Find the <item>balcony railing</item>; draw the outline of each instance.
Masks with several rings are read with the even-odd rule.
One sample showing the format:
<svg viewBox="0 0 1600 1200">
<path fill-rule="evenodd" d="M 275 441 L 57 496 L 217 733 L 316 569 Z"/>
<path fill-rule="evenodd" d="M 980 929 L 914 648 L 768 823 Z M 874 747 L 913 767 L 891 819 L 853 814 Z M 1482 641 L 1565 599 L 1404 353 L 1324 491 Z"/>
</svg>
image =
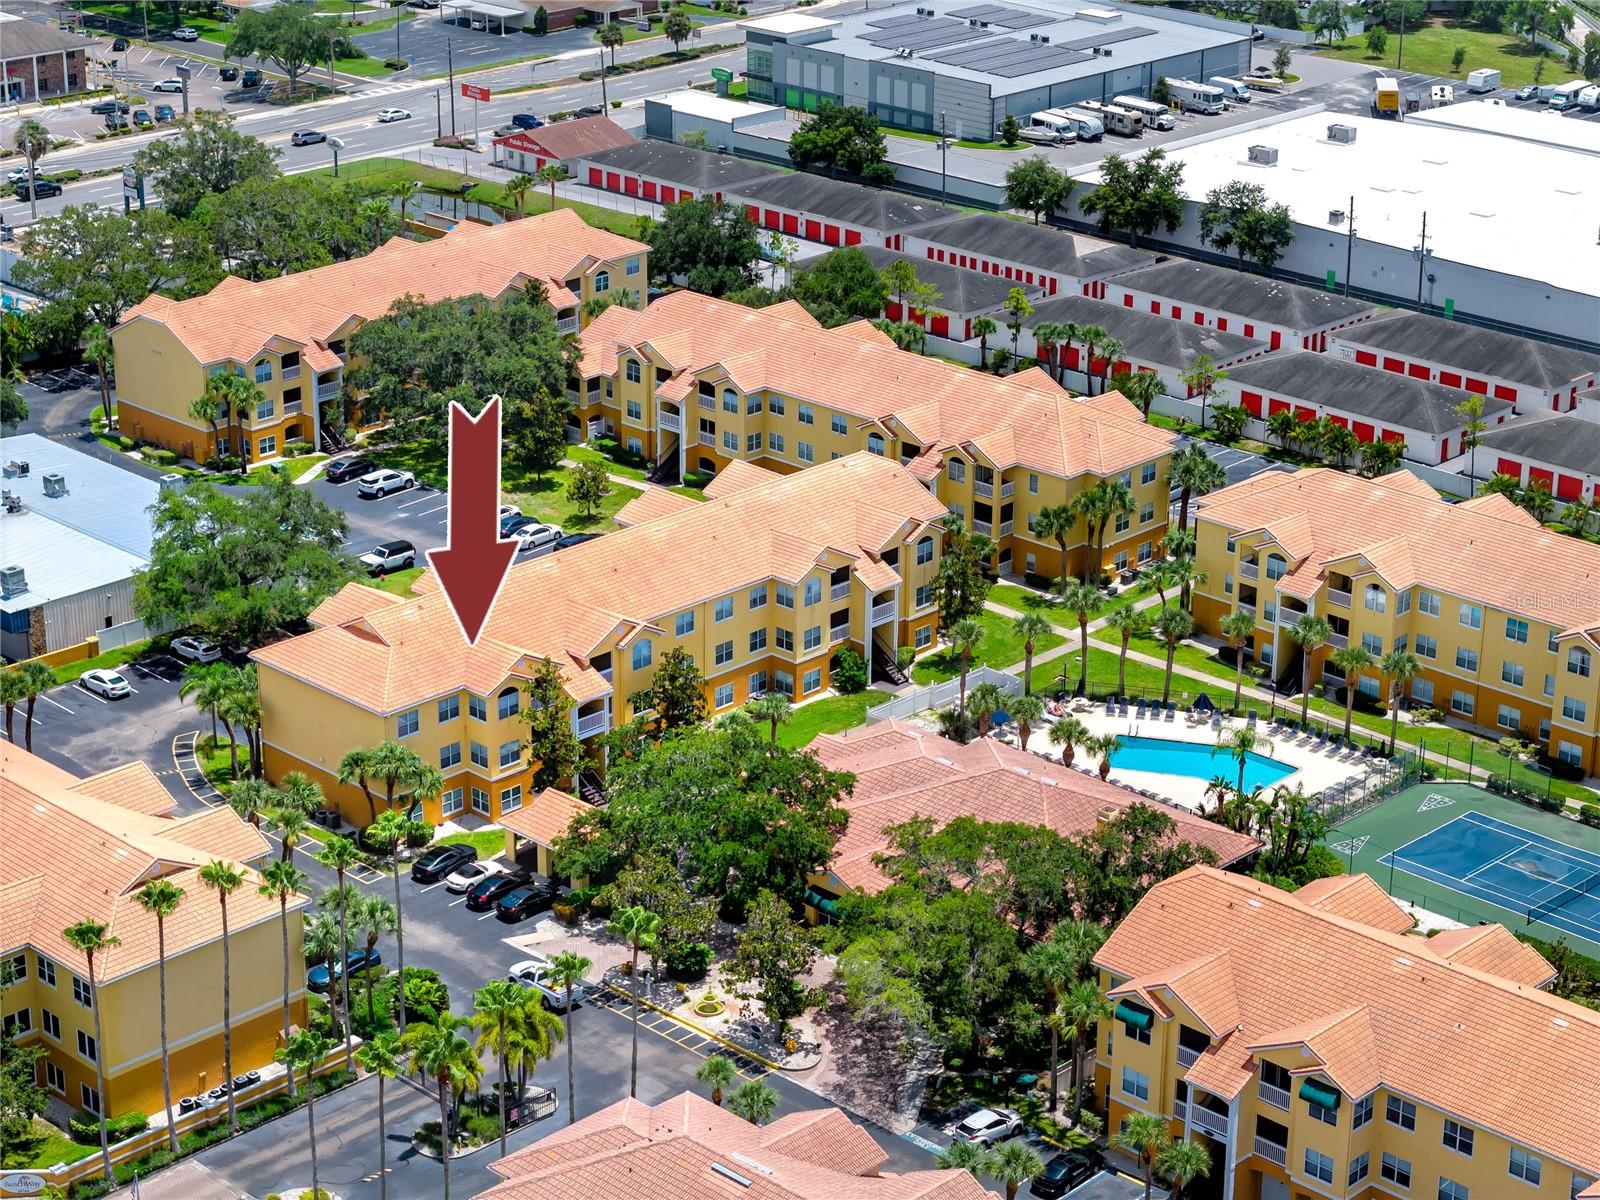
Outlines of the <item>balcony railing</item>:
<svg viewBox="0 0 1600 1200">
<path fill-rule="evenodd" d="M 972 529 L 974 533 L 986 536 L 992 536 L 993 532 L 993 527 L 991 523 L 982 521 L 974 520 L 972 523 Z"/>
<path fill-rule="evenodd" d="M 281 379 L 286 381 L 299 378 L 301 371 L 301 367 L 297 365 L 283 367 L 281 374 Z"/>
<path fill-rule="evenodd" d="M 581 716 L 577 719 L 576 728 L 576 736 L 581 739 L 605 733 L 609 727 L 609 713 L 602 711 L 597 713 Z"/>
<path fill-rule="evenodd" d="M 282 406 L 282 413 L 285 417 L 293 415 L 300 414 L 303 410 L 303 404 L 300 400 L 299 401 L 284 402 Z"/>
<path fill-rule="evenodd" d="M 830 601 L 837 601 L 847 598 L 850 592 L 850 582 L 847 578 L 846 580 L 832 584 L 830 590 Z"/>
<path fill-rule="evenodd" d="M 1008 536 L 1012 534 L 1014 525 L 1013 521 L 1003 521 L 999 527 L 999 536 Z"/>
<path fill-rule="evenodd" d="M 1292 628 L 1304 617 L 1310 614 L 1299 610 L 1287 609 L 1279 609 L 1277 613 L 1277 624 L 1285 628 Z"/>
<path fill-rule="evenodd" d="M 681 432 L 682 424 L 682 419 L 679 414 L 662 412 L 659 415 L 659 426 L 661 430 L 666 431 Z"/>
<path fill-rule="evenodd" d="M 1349 591 L 1343 591 L 1330 588 L 1326 592 L 1326 596 L 1330 602 L 1339 606 L 1347 608 L 1351 606 L 1352 596 Z"/>
<path fill-rule="evenodd" d="M 1290 1090 L 1259 1080 L 1257 1086 L 1258 1096 L 1262 1101 L 1285 1111 L 1290 1110 Z"/>
<path fill-rule="evenodd" d="M 850 635 L 850 628 L 848 624 L 835 626 L 830 629 L 830 644 L 840 642 L 848 639 Z"/>
<path fill-rule="evenodd" d="M 994 494 L 994 488 L 992 482 L 986 482 L 974 480 L 973 485 L 974 494 L 985 497 L 992 498 Z"/>
<path fill-rule="evenodd" d="M 1002 482 L 1000 493 L 1001 498 L 1007 498 L 1013 496 L 1015 492 L 1015 482 L 1011 481 Z"/>
<path fill-rule="evenodd" d="M 1237 606 L 1238 611 L 1249 614 L 1253 617 L 1256 615 L 1256 606 L 1240 602 Z"/>
<path fill-rule="evenodd" d="M 1176 1101 L 1173 1114 L 1173 1120 L 1179 1123 L 1186 1123 L 1187 1115 L 1187 1106 L 1185 1102 L 1181 1101 Z"/>
<path fill-rule="evenodd" d="M 897 604 L 892 600 L 873 605 L 871 611 L 871 623 L 875 626 L 886 621 L 894 619 L 897 614 Z"/>
<path fill-rule="evenodd" d="M 1180 1045 L 1177 1051 L 1177 1060 L 1180 1066 L 1186 1068 L 1192 1066 L 1198 1059 L 1202 1052 Z"/>
<path fill-rule="evenodd" d="M 698 404 L 700 408 L 712 411 L 716 411 L 717 406 L 714 398 L 701 395 L 698 398 Z"/>
<path fill-rule="evenodd" d="M 1226 1139 L 1228 1130 L 1228 1119 L 1226 1114 L 1213 1111 L 1197 1104 L 1190 1105 L 1189 1114 L 1190 1125 L 1221 1138 Z"/>
<path fill-rule="evenodd" d="M 1280 1166 L 1285 1166 L 1287 1162 L 1287 1147 L 1258 1136 L 1254 1140 L 1254 1151 L 1256 1155 Z"/>
<path fill-rule="evenodd" d="M 708 433 L 701 433 L 699 436 L 699 443 L 706 446 L 715 447 L 717 443 L 714 434 Z"/>
<path fill-rule="evenodd" d="M 1328 636 L 1327 645 L 1336 649 L 1345 648 L 1349 644 L 1347 635 L 1337 633 L 1333 633 Z"/>
<path fill-rule="evenodd" d="M 1249 579 L 1257 579 L 1259 576 L 1259 565 L 1254 562 L 1241 562 L 1239 566 L 1239 572 L 1241 577 Z"/>
<path fill-rule="evenodd" d="M 315 389 L 315 399 L 320 402 L 335 399 L 340 395 L 341 386 L 338 380 L 330 383 L 319 382 Z"/>
<path fill-rule="evenodd" d="M 577 333 L 579 330 L 579 318 L 576 314 L 568 316 L 560 316 L 557 320 L 557 324 L 558 332 L 565 333 Z"/>
</svg>

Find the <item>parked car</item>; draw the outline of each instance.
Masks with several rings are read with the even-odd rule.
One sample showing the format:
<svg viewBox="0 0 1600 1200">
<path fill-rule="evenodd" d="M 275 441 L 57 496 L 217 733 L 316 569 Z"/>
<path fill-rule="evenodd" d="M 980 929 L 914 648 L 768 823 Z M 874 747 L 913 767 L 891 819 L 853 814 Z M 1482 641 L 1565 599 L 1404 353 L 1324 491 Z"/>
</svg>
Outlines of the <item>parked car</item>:
<svg viewBox="0 0 1600 1200">
<path fill-rule="evenodd" d="M 497 127 L 493 132 L 493 137 L 498 138 L 503 138 L 521 131 L 514 125 L 507 124 Z"/>
<path fill-rule="evenodd" d="M 119 99 L 103 99 L 90 106 L 89 112 L 94 115 L 103 115 L 113 113 L 127 113 L 130 107 L 127 102 Z"/>
<path fill-rule="evenodd" d="M 1514 98 L 1519 101 L 1525 101 L 1533 99 L 1538 95 L 1538 86 L 1533 84 L 1521 86 L 1514 94 Z"/>
<path fill-rule="evenodd" d="M 1103 1169 L 1104 1157 L 1098 1150 L 1088 1148 L 1073 1150 L 1053 1156 L 1046 1165 L 1043 1173 L 1031 1181 L 1031 1194 L 1041 1200 L 1055 1200 L 1091 1179 Z"/>
<path fill-rule="evenodd" d="M 24 183 L 28 180 L 29 174 L 29 169 L 25 166 L 11 168 L 6 177 L 6 182 L 11 185 L 15 185 L 19 183 Z"/>
<path fill-rule="evenodd" d="M 409 119 L 413 116 L 409 110 L 398 108 L 387 108 L 380 111 L 377 117 L 378 123 L 390 123 Z"/>
<path fill-rule="evenodd" d="M 248 68 L 243 71 L 240 80 L 241 86 L 245 88 L 253 88 L 261 86 L 264 81 L 263 73 L 258 68 Z"/>
<path fill-rule="evenodd" d="M 125 678 L 114 669 L 93 669 L 83 673 L 79 679 L 80 687 L 109 699 L 125 698 L 132 693 L 131 686 Z"/>
<path fill-rule="evenodd" d="M 495 908 L 502 897 L 525 886 L 528 881 L 526 876 L 518 872 L 507 871 L 481 880 L 469 886 L 466 892 L 466 907 L 473 912 L 486 912 Z"/>
<path fill-rule="evenodd" d="M 511 871 L 507 863 L 499 859 L 470 861 L 445 877 L 445 890 L 458 894 L 467 892 L 473 886 L 484 881 L 505 876 Z"/>
<path fill-rule="evenodd" d="M 186 635 L 172 639 L 171 651 L 178 657 L 192 662 L 207 663 L 219 660 L 222 654 L 220 646 L 216 643 L 203 637 L 191 635 Z"/>
<path fill-rule="evenodd" d="M 375 947 L 370 950 L 361 946 L 351 951 L 342 966 L 339 962 L 320 964 L 308 970 L 307 989 L 317 992 L 328 992 L 342 977 L 345 969 L 353 975 L 382 966 L 381 951 Z"/>
<path fill-rule="evenodd" d="M 558 551 L 575 546 L 600 537 L 600 534 L 591 532 L 577 532 L 564 534 L 556 541 L 554 549 Z"/>
<path fill-rule="evenodd" d="M 563 535 L 563 530 L 558 525 L 530 522 L 518 528 L 513 534 L 518 543 L 518 552 L 523 553 L 555 544 Z"/>
<path fill-rule="evenodd" d="M 176 115 L 173 107 L 167 103 L 155 106 L 154 112 L 155 118 L 158 123 L 165 123 L 174 120 Z"/>
<path fill-rule="evenodd" d="M 240 73 L 240 68 L 232 65 L 227 65 L 220 68 L 218 72 L 220 78 L 226 82 L 233 82 L 238 80 Z"/>
<path fill-rule="evenodd" d="M 519 510 L 512 508 L 508 511 L 509 506 L 502 506 L 499 522 L 499 533 L 502 538 L 512 537 L 519 529 L 526 525 L 535 523 L 532 519 L 526 516 Z"/>
<path fill-rule="evenodd" d="M 380 543 L 371 550 L 359 556 L 358 561 L 364 565 L 370 575 L 384 575 L 392 571 L 410 568 L 416 565 L 416 552 L 412 542 L 402 539 L 396 539 Z"/>
<path fill-rule="evenodd" d="M 132 121 L 135 126 L 142 129 L 153 127 L 155 123 L 147 110 L 143 109 L 136 109 L 132 114 Z"/>
<path fill-rule="evenodd" d="M 108 113 L 104 118 L 104 124 L 107 130 L 115 131 L 129 128 L 129 118 L 121 113 Z"/>
<path fill-rule="evenodd" d="M 603 115 L 604 111 L 603 107 L 599 105 L 586 105 L 575 110 L 575 117 L 586 117 Z"/>
<path fill-rule="evenodd" d="M 1020 1114 L 1014 1110 L 1003 1108 L 984 1108 L 973 1113 L 957 1125 L 951 1132 L 954 1139 L 980 1145 L 994 1145 L 1024 1131 L 1025 1126 Z"/>
<path fill-rule="evenodd" d="M 172 36 L 176 40 L 187 42 L 194 42 L 199 40 L 199 34 L 197 30 L 192 27 L 183 26 L 173 30 Z"/>
<path fill-rule="evenodd" d="M 184 89 L 184 81 L 177 77 L 170 77 L 149 85 L 149 90 L 154 92 L 171 93 L 182 93 Z"/>
<path fill-rule="evenodd" d="M 368 459 L 358 457 L 340 460 L 329 464 L 324 471 L 324 478 L 333 483 L 342 483 L 354 478 L 366 475 L 376 470 L 376 464 Z"/>
<path fill-rule="evenodd" d="M 358 481 L 358 492 L 364 496 L 383 497 L 391 492 L 409 489 L 415 485 L 415 478 L 410 472 L 387 469 L 379 469 L 361 477 Z"/>
<path fill-rule="evenodd" d="M 476 858 L 476 849 L 469 843 L 451 843 L 432 847 L 424 851 L 413 864 L 410 872 L 412 880 L 419 883 L 435 883 Z"/>
<path fill-rule="evenodd" d="M 30 195 L 41 199 L 54 196 L 59 196 L 63 194 L 62 185 L 48 180 L 38 180 L 31 187 L 25 180 L 14 185 L 15 194 L 19 199 L 26 200 L 30 199 Z"/>
<path fill-rule="evenodd" d="M 496 913 L 499 920 L 510 923 L 519 922 L 534 914 L 547 910 L 553 903 L 555 890 L 551 885 L 526 883 L 502 896 L 496 903 Z"/>
<path fill-rule="evenodd" d="M 301 129 L 293 132 L 291 136 L 291 145 L 298 146 L 327 142 L 327 136 L 324 132 L 313 129 Z"/>
<path fill-rule="evenodd" d="M 551 974 L 551 965 L 547 959 L 537 957 L 516 963 L 508 971 L 508 981 L 537 991 L 547 1009 L 560 1011 L 567 1008 L 567 989 L 555 981 Z M 574 1007 L 592 992 L 593 986 L 585 982 L 575 985 L 572 990 L 572 998 Z"/>
<path fill-rule="evenodd" d="M 127 51 L 131 46 L 127 38 L 119 36 L 112 41 L 111 50 L 118 53 Z"/>
<path fill-rule="evenodd" d="M 510 123 L 520 129 L 535 129 L 543 127 L 545 123 L 535 115 L 530 113 L 518 113 L 511 116 Z"/>
</svg>

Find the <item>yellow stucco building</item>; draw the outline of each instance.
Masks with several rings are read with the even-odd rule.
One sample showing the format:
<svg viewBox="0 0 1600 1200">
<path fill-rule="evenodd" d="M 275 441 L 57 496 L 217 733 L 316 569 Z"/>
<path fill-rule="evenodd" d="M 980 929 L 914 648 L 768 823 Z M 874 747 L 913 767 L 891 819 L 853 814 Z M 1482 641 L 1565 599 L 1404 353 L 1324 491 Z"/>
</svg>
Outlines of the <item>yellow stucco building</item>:
<svg viewBox="0 0 1600 1200">
<path fill-rule="evenodd" d="M 1195 594 L 1194 611 L 1201 629 L 1214 635 L 1229 611 L 1250 611 L 1257 619 L 1252 651 L 1279 679 L 1300 680 L 1301 652 L 1285 631 L 1308 613 L 1326 618 L 1335 632 L 1315 653 L 1311 680 L 1344 683 L 1329 657 L 1339 647 L 1359 644 L 1379 659 L 1391 649 L 1407 649 L 1417 657 L 1421 671 L 1408 685 L 1412 702 L 1433 706 L 1453 719 L 1504 736 L 1521 736 L 1559 760 L 1595 773 L 1599 703 L 1600 605 L 1592 583 L 1600 574 L 1600 547 L 1544 529 L 1533 517 L 1497 494 L 1450 505 L 1408 471 L 1368 480 L 1326 468 L 1262 475 L 1202 498 L 1197 505 L 1197 563 L 1208 577 Z M 1387 683 L 1375 668 L 1357 673 L 1358 692 L 1374 700 L 1387 696 Z"/>
<path fill-rule="evenodd" d="M 120 432 L 203 461 L 218 453 L 242 452 L 251 462 L 276 458 L 290 442 L 321 446 L 324 427 L 342 434 L 348 337 L 363 323 L 384 315 L 397 300 L 410 295 L 428 302 L 479 295 L 495 299 L 536 282 L 543 286 L 562 332 L 577 334 L 585 300 L 629 293 L 642 304 L 648 281 L 648 245 L 588 225 L 570 209 L 494 226 L 463 222 L 442 237 L 420 242 L 399 236 L 364 257 L 256 283 L 230 275 L 205 296 L 177 302 L 155 293 L 128 311 L 114 330 Z M 216 431 L 188 411 L 211 375 L 230 371 L 246 376 L 262 393 L 253 412 L 224 416 Z"/>
<path fill-rule="evenodd" d="M 217 894 L 198 879 L 199 868 L 216 859 L 245 865 L 246 883 L 229 898 L 232 1056 L 235 1074 L 269 1065 L 282 1041 L 283 954 L 278 902 L 258 894 L 259 876 L 248 865 L 266 859 L 271 848 L 261 833 L 224 806 L 174 818 L 174 801 L 143 762 L 80 779 L 4 742 L 0 747 L 0 955 L 11 962 L 16 982 L 3 993 L 4 1020 L 22 1043 L 46 1046 L 40 1081 L 65 1104 L 113 1115 L 162 1111 L 157 922 L 134 897 L 147 880 L 164 877 L 185 892 L 166 924 L 167 1016 L 173 1103 L 223 1083 L 221 908 Z M 289 901 L 291 1022 L 305 1024 L 305 975 L 300 935 L 302 896 Z M 62 937 L 62 930 L 87 919 L 103 924 L 119 943 L 95 957 L 96 988 L 91 992 L 85 957 Z M 96 1063 L 106 1070 L 104 1094 L 98 1092 Z M 94 1006 L 101 1015 L 100 1041 L 95 1041 Z"/>
<path fill-rule="evenodd" d="M 998 569 L 1055 576 L 1061 570 L 1059 543 L 1032 531 L 1040 510 L 1066 504 L 1101 480 L 1121 478 L 1133 492 L 1133 506 L 1106 527 L 1102 569 L 1117 570 L 1158 557 L 1167 519 L 1168 471 L 1176 437 L 1143 422 L 1137 409 L 1118 393 L 1072 398 L 1038 368 L 1003 378 L 899 349 L 867 321 L 826 330 L 795 301 L 755 311 L 688 291 L 663 296 L 640 313 L 615 308 L 599 316 L 579 337 L 583 354 L 571 396 L 582 437 L 609 435 L 674 478 L 688 472 L 719 472 L 732 462 L 754 462 L 787 473 L 863 450 L 900 462 L 971 528 L 996 540 Z M 1088 541 L 1087 526 L 1079 519 L 1068 538 L 1069 570 L 1081 571 Z"/>
<path fill-rule="evenodd" d="M 1600 1081 L 1600 1014 L 1541 992 L 1555 974 L 1549 963 L 1498 924 L 1463 928 L 1426 938 L 1406 935 L 1412 920 L 1366 875 L 1320 880 L 1291 894 L 1244 876 L 1197 866 L 1154 886 L 1111 936 L 1094 961 L 1115 1012 L 1098 1027 L 1094 1085 L 1113 1132 L 1136 1112 L 1164 1118 L 1173 1137 L 1196 1139 L 1214 1158 L 1207 1189 L 1227 1200 L 1554 1200 L 1600 1196 Z"/>
</svg>

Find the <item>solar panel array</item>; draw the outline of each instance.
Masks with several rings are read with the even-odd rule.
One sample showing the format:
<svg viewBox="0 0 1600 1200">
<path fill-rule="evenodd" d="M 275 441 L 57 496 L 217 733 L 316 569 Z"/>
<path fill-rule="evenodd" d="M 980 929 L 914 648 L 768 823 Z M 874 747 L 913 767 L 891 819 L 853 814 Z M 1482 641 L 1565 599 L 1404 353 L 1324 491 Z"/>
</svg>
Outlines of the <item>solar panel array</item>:
<svg viewBox="0 0 1600 1200">
<path fill-rule="evenodd" d="M 982 4 L 962 9 L 949 11 L 949 16 L 966 20 L 974 19 L 1007 29 L 1026 29 L 1053 23 L 1059 18 L 1039 13 L 1031 13 L 997 4 Z"/>
<path fill-rule="evenodd" d="M 1011 78 L 1091 60 L 1094 56 L 1052 45 L 999 37 L 956 49 L 923 56 L 933 61 L 1006 78 Z"/>
<path fill-rule="evenodd" d="M 1096 34 L 1053 43 L 1074 50 L 1103 46 L 1138 38 L 1154 34 L 1154 29 L 1134 26 L 1120 29 L 1102 31 Z"/>
<path fill-rule="evenodd" d="M 936 17 L 908 14 L 892 15 L 867 22 L 868 31 L 861 35 L 863 41 L 882 48 L 907 49 L 928 60 L 1009 79 L 1091 60 L 1095 55 L 1083 51 L 1154 34 L 1155 30 L 1141 26 L 1101 30 L 1079 37 L 1041 42 L 1006 36 L 972 25 L 974 21 L 1006 31 L 1019 31 L 1057 23 L 1058 19 L 993 3 L 981 3 L 950 11 L 947 16 Z"/>
<path fill-rule="evenodd" d="M 863 40 L 878 47 L 906 48 L 915 51 L 923 51 L 970 41 L 977 33 L 966 22 L 944 18 L 914 18 L 908 23 L 902 22 L 878 28 L 875 32 L 862 34 Z"/>
</svg>

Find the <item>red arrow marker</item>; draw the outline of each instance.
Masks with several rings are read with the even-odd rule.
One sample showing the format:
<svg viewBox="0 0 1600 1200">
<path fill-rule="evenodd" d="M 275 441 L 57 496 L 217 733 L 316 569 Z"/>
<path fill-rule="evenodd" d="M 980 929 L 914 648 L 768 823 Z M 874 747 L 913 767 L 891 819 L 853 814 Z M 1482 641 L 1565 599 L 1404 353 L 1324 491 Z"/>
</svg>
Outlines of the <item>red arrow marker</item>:
<svg viewBox="0 0 1600 1200">
<path fill-rule="evenodd" d="M 516 542 L 499 538 L 498 519 L 501 449 L 500 397 L 492 397 L 475 419 L 457 402 L 450 405 L 447 546 L 428 551 L 429 562 L 436 572 L 446 598 L 469 645 L 475 643 L 493 607 L 516 552 Z"/>
</svg>

